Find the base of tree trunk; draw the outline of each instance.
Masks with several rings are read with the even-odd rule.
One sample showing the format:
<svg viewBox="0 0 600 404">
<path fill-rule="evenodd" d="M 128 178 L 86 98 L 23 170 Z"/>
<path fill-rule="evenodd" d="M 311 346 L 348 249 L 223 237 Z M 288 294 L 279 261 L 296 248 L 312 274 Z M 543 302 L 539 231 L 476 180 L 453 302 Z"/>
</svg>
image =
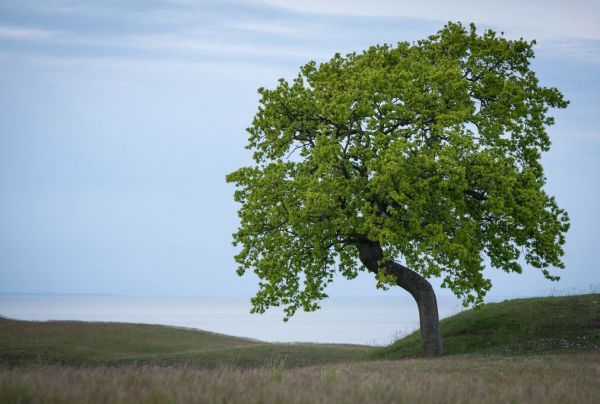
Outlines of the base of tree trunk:
<svg viewBox="0 0 600 404">
<path fill-rule="evenodd" d="M 427 357 L 434 357 L 442 355 L 443 351 L 443 347 L 440 329 L 437 302 L 435 293 L 429 282 L 425 280 L 429 285 L 428 290 L 421 291 L 418 296 L 413 296 L 418 305 L 420 322 L 420 330 L 422 341 L 423 355 Z"/>
<path fill-rule="evenodd" d="M 427 357 L 434 357 L 442 355 L 443 351 L 443 345 L 440 331 L 438 309 L 435 293 L 430 283 L 422 276 L 416 272 L 394 261 L 388 261 L 382 264 L 386 274 L 394 276 L 397 285 L 409 292 L 415 300 L 418 306 L 420 322 L 420 329 L 422 340 L 423 355 Z M 370 272 L 377 274 L 381 267 L 384 256 L 381 248 L 379 244 L 371 241 L 365 241 L 357 244 L 360 260 Z"/>
</svg>

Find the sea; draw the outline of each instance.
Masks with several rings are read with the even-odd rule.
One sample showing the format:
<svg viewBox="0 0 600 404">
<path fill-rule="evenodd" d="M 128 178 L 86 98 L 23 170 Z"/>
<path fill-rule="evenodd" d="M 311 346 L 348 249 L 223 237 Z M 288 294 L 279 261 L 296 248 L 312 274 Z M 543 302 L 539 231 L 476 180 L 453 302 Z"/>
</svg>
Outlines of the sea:
<svg viewBox="0 0 600 404">
<path fill-rule="evenodd" d="M 387 344 L 418 329 L 419 321 L 417 306 L 410 296 L 402 297 L 348 297 L 330 298 L 322 302 L 320 310 L 307 313 L 299 311 L 287 322 L 283 321 L 283 310 L 275 308 L 261 314 L 251 314 L 249 299 L 178 296 L 129 296 L 107 295 L 0 295 L 0 316 L 14 319 L 40 321 L 55 320 L 66 320 L 157 324 L 197 329 L 270 342 L 297 342 L 362 344 L 379 346 Z M 439 316 L 443 318 L 460 312 L 464 308 L 456 298 L 449 296 L 438 296 Z"/>
</svg>

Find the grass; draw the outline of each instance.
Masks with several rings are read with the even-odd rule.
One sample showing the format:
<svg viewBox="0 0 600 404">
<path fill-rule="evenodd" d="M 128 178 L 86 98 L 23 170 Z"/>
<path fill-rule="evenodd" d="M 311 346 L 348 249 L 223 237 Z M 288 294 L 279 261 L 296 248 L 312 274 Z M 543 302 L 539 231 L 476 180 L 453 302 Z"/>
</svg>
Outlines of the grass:
<svg viewBox="0 0 600 404">
<path fill-rule="evenodd" d="M 95 323 L 72 321 L 29 322 L 0 318 L 0 365 L 10 366 L 35 364 L 96 365 L 125 365 L 123 364 L 203 367 L 232 366 L 245 368 L 272 365 L 291 367 L 363 359 L 375 348 L 355 345 L 315 344 L 275 344 L 196 330 L 155 325 L 119 323 Z"/>
<path fill-rule="evenodd" d="M 439 403 L 514 403 L 521 402 L 560 403 L 592 403 L 600 401 L 600 353 L 590 354 L 506 357 L 447 357 L 435 360 L 415 359 L 396 361 L 371 361 L 288 369 L 272 368 L 241 369 L 225 367 L 214 369 L 201 369 L 188 367 L 126 366 L 112 367 L 100 366 L 93 367 L 49 366 L 0 369 L 0 402 L 121 403 L 137 402 L 154 403 L 184 402 L 211 403 L 408 403 L 418 402 Z"/>
<path fill-rule="evenodd" d="M 600 402 L 600 294 L 575 296 L 520 299 L 485 305 L 481 310 L 467 311 L 441 321 L 441 327 L 447 356 L 436 359 L 418 358 L 420 339 L 417 332 L 383 348 L 348 345 L 298 344 L 276 344 L 181 328 L 135 324 L 68 322 L 30 322 L 0 319 L 0 403 L 57 402 L 157 402 L 228 402 L 321 403 L 502 402 L 586 403 Z"/>
<path fill-rule="evenodd" d="M 487 304 L 478 310 L 468 310 L 441 321 L 441 330 L 446 355 L 466 354 L 489 355 L 516 355 L 596 351 L 600 349 L 600 294 L 519 299 Z M 420 334 L 416 332 L 372 354 L 378 358 L 401 358 L 418 356 L 421 348 Z"/>
</svg>

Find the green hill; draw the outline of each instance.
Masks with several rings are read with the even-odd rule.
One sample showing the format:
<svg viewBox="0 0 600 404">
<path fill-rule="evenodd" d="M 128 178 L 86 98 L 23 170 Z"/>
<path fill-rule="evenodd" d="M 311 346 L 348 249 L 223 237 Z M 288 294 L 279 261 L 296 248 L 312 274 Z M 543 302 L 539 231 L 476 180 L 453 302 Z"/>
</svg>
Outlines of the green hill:
<svg viewBox="0 0 600 404">
<path fill-rule="evenodd" d="M 421 336 L 416 332 L 384 348 L 335 344 L 275 344 L 190 329 L 153 325 L 120 323 L 100 323 L 69 321 L 28 322 L 0 318 L 0 365 L 66 364 L 71 365 L 182 365 L 207 368 L 222 366 L 243 367 L 283 366 L 292 367 L 373 359 L 419 356 Z M 466 311 L 440 321 L 446 354 L 510 355 L 600 351 L 600 294 L 575 296 L 519 299 L 484 305 L 481 309 Z"/>
<path fill-rule="evenodd" d="M 508 300 L 503 302 L 486 304 L 479 309 L 465 311 L 441 321 L 441 329 L 446 355 L 463 354 L 484 354 L 507 355 L 557 353 L 563 352 L 600 351 L 600 294 L 582 295 Z M 420 333 L 416 332 L 388 346 L 373 353 L 379 358 L 399 358 L 419 355 L 421 343 Z"/>
<path fill-rule="evenodd" d="M 71 321 L 28 322 L 0 318 L 0 365 L 47 364 L 91 365 L 144 364 L 171 365 L 188 365 L 198 367 L 232 366 L 239 367 L 252 367 L 285 365 L 290 367 L 362 359 L 374 348 L 364 346 L 324 344 L 275 344 L 196 330 L 156 325 L 121 323 L 102 323 Z"/>
<path fill-rule="evenodd" d="M 199 402 L 280 403 L 333 402 L 356 403 L 423 402 L 499 402 L 587 403 L 599 402 L 600 380 L 597 372 L 600 361 L 600 294 L 591 295 L 513 300 L 492 304 L 442 320 L 442 328 L 447 356 L 433 359 L 374 360 L 418 355 L 420 343 L 418 334 L 410 335 L 385 348 L 343 345 L 291 344 L 273 344 L 182 328 L 137 324 L 69 322 L 31 322 L 0 319 L 0 402 L 58 402 L 63 403 L 98 402 Z"/>
</svg>

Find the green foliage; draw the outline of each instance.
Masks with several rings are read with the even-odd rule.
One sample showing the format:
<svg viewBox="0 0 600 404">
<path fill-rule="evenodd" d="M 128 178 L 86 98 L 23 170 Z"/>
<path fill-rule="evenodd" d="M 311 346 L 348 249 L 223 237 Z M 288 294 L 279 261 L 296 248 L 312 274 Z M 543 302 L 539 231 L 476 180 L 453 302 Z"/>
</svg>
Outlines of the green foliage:
<svg viewBox="0 0 600 404">
<path fill-rule="evenodd" d="M 363 52 L 335 56 L 325 63 L 308 62 L 292 82 L 281 79 L 275 89 L 260 88 L 261 102 L 250 128 L 248 149 L 252 150 L 256 165 L 242 168 L 228 175 L 227 181 L 236 184 L 235 199 L 239 204 L 240 227 L 234 235 L 234 244 L 242 247 L 236 259 L 240 276 L 250 268 L 260 277 L 259 290 L 252 300 L 254 312 L 264 312 L 269 306 L 284 305 L 289 317 L 299 308 L 309 311 L 317 309 L 319 301 L 327 296 L 324 289 L 337 272 L 351 280 L 361 269 L 355 244 L 359 239 L 380 243 L 387 259 L 399 259 L 425 277 L 443 276 L 443 284 L 467 303 L 479 304 L 492 284 L 481 275 L 486 260 L 494 267 L 509 272 L 522 272 L 522 261 L 541 270 L 548 279 L 556 279 L 548 269 L 562 266 L 564 236 L 569 226 L 568 216 L 543 189 L 546 180 L 540 161 L 541 153 L 549 149 L 550 141 L 546 128 L 554 122 L 547 114 L 549 107 L 564 108 L 569 104 L 556 88 L 542 87 L 529 67 L 534 42 L 508 40 L 489 30 L 480 35 L 473 24 L 468 28 L 451 22 L 436 34 L 414 44 L 376 45 Z M 384 273 L 377 276 L 379 287 L 389 282 Z"/>
<path fill-rule="evenodd" d="M 440 325 L 446 354 L 482 354 L 503 355 L 540 354 L 564 352 L 600 352 L 600 293 L 587 295 L 518 299 L 483 305 L 480 310 L 471 310 L 462 312 L 454 316 L 441 320 Z M 374 353 L 375 358 L 398 358 L 421 355 L 421 337 L 418 331 Z"/>
</svg>

